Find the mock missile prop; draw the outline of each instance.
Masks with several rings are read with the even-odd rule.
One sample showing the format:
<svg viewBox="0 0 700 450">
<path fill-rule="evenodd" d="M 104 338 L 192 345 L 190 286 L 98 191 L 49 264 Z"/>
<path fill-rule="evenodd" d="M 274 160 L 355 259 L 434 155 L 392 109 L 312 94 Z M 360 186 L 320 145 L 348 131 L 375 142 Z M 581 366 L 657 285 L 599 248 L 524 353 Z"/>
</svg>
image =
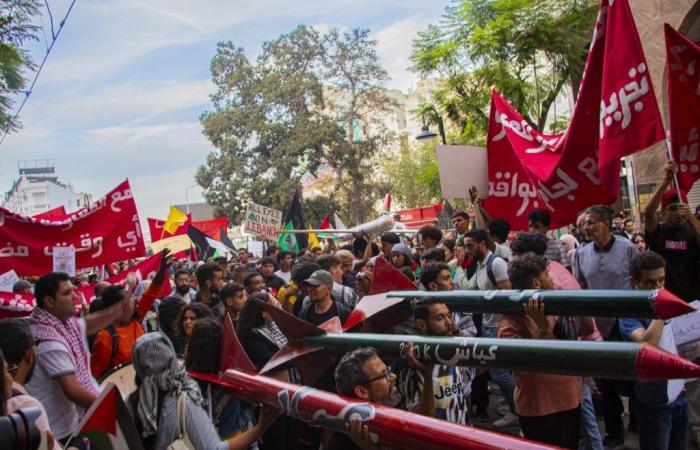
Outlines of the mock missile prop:
<svg viewBox="0 0 700 450">
<path fill-rule="evenodd" d="M 546 315 L 567 316 L 623 317 L 650 319 L 669 319 L 696 311 L 694 307 L 685 302 L 666 289 L 650 290 L 582 290 L 540 290 L 442 291 L 437 292 L 431 291 L 401 290 L 366 296 L 360 300 L 342 327 L 346 330 L 352 328 L 376 314 L 391 310 L 395 312 L 397 317 L 404 317 L 411 312 L 422 299 L 439 298 L 453 312 L 488 313 L 516 315 L 524 315 L 523 305 L 531 298 L 536 298 L 544 303 Z M 394 273 L 395 268 L 389 266 L 385 260 L 379 258 L 375 266 L 375 279 L 385 280 L 390 276 L 395 278 L 404 277 L 400 272 Z M 373 289 L 369 292 L 375 292 L 380 289 Z"/>
<path fill-rule="evenodd" d="M 340 239 L 348 239 L 365 234 L 379 234 L 389 232 L 400 234 L 415 234 L 418 230 L 402 229 L 393 229 L 395 221 L 391 215 L 385 215 L 378 218 L 351 228 L 345 229 L 320 229 L 278 230 L 278 234 L 307 233 L 318 233 L 340 235 Z"/>
<path fill-rule="evenodd" d="M 284 382 L 257 374 L 236 336 L 230 321 L 226 319 L 225 336 L 222 346 L 222 360 L 241 365 L 226 369 L 220 376 L 191 372 L 191 376 L 202 381 L 214 383 L 230 390 L 233 396 L 253 404 L 262 404 L 315 426 L 326 428 L 336 432 L 345 433 L 345 426 L 352 418 L 358 418 L 368 427 L 371 439 L 376 445 L 400 449 L 429 448 L 439 450 L 466 449 L 477 450 L 547 450 L 553 447 L 498 433 L 452 423 L 381 405 L 341 396 L 309 387 Z M 233 352 L 235 357 L 226 357 Z"/>
<path fill-rule="evenodd" d="M 276 369 L 294 359 L 303 358 L 314 351 L 332 355 L 341 355 L 356 348 L 370 346 L 376 348 L 382 358 L 396 360 L 404 357 L 409 343 L 414 342 L 414 356 L 423 363 L 440 365 L 481 367 L 601 378 L 649 381 L 700 377 L 700 366 L 649 344 L 640 344 L 628 342 L 601 342 L 562 340 L 421 336 L 360 333 L 342 333 L 337 327 L 324 329 L 308 323 L 266 303 L 260 302 L 288 339 L 289 344 L 274 355 L 260 373 L 264 373 Z"/>
</svg>

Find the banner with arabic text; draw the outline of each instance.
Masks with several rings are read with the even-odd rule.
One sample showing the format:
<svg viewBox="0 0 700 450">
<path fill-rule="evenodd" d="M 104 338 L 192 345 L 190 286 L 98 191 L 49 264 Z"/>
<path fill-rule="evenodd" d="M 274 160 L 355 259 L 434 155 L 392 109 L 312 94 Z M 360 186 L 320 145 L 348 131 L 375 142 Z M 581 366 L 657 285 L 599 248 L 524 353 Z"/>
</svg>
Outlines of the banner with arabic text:
<svg viewBox="0 0 700 450">
<path fill-rule="evenodd" d="M 140 257 L 146 254 L 144 242 L 136 206 L 128 180 L 112 190 L 104 197 L 84 208 L 69 214 L 60 221 L 53 219 L 38 219 L 25 216 L 0 208 L 0 242 L 3 246 L 0 250 L 0 273 L 14 269 L 19 276 L 40 275 L 50 272 L 53 266 L 52 252 L 54 247 L 76 247 L 76 269 L 96 266 L 107 263 Z"/>
</svg>

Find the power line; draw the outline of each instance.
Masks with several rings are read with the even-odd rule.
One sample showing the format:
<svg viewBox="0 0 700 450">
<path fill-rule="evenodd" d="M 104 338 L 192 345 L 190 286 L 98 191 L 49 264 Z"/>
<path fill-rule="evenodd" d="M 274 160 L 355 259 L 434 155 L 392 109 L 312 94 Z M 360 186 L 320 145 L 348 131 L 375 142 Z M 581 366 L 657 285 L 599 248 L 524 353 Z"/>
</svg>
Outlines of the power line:
<svg viewBox="0 0 700 450">
<path fill-rule="evenodd" d="M 29 88 L 26 92 L 25 97 L 10 122 L 15 121 L 18 117 L 24 106 L 27 102 L 31 94 L 41 72 L 66 22 L 77 0 L 73 0 L 70 5 L 64 17 L 59 24 L 58 31 L 53 35 L 53 20 L 51 20 L 52 32 L 52 41 L 45 53 L 41 63 Z M 0 141 L 0 146 L 2 145 L 10 130 L 9 122 L 7 128 L 6 128 Z M 48 7 L 48 1 L 47 3 L 47 9 Z"/>
</svg>

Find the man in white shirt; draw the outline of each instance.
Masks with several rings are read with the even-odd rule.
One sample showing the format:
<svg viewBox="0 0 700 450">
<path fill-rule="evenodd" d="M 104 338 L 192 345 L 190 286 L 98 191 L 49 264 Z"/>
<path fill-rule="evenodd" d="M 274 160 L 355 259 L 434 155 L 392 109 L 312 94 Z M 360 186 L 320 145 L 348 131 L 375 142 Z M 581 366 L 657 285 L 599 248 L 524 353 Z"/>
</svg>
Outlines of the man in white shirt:
<svg viewBox="0 0 700 450">
<path fill-rule="evenodd" d="M 279 265 L 279 270 L 275 271 L 274 274 L 283 280 L 287 285 L 291 280 L 291 267 L 293 258 L 291 253 L 287 251 L 281 250 L 275 256 L 278 267 Z"/>
</svg>

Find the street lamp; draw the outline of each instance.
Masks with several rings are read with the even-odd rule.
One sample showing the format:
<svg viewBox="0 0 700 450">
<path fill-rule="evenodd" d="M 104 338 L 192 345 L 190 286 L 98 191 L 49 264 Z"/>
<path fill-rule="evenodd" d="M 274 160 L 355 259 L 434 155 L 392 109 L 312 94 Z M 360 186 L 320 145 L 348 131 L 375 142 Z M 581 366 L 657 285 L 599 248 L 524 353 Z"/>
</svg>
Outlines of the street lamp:
<svg viewBox="0 0 700 450">
<path fill-rule="evenodd" d="M 437 135 L 437 134 L 429 130 L 429 129 L 428 125 L 423 125 L 421 129 L 421 131 L 415 138 L 415 139 L 420 141 L 432 139 L 438 136 Z"/>
<path fill-rule="evenodd" d="M 416 137 L 417 140 L 426 140 L 434 138 L 438 135 L 437 134 L 429 130 L 428 123 L 437 124 L 440 137 L 443 145 L 447 145 L 446 141 L 446 137 L 443 120 L 440 114 L 437 110 L 434 105 L 428 104 L 422 104 L 415 112 L 422 117 L 423 125 L 420 132 Z"/>
<path fill-rule="evenodd" d="M 189 206 L 189 202 L 188 191 L 192 188 L 199 186 L 198 184 L 194 184 L 185 188 L 186 204 L 186 213 L 188 214 L 190 213 Z"/>
</svg>

